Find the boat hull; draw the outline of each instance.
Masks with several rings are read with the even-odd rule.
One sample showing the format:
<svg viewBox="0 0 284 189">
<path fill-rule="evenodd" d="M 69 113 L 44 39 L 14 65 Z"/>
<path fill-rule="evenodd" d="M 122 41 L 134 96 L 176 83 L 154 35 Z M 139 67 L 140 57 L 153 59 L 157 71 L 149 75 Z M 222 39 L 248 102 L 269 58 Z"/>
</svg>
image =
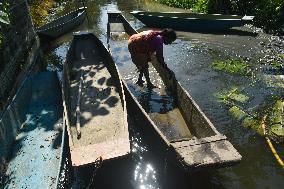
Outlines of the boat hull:
<svg viewBox="0 0 284 189">
<path fill-rule="evenodd" d="M 211 168 L 215 168 L 233 165 L 240 162 L 241 156 L 225 136 L 219 133 L 214 126 L 202 111 L 190 95 L 180 84 L 175 78 L 174 76 L 170 76 L 168 70 L 164 69 L 155 59 L 151 62 L 158 72 L 168 90 L 170 90 L 174 100 L 185 120 L 187 125 L 194 137 L 188 139 L 182 138 L 179 140 L 169 140 L 161 130 L 150 117 L 150 114 L 145 111 L 136 98 L 130 91 L 125 83 L 125 93 L 128 100 L 127 103 L 128 108 L 131 109 L 130 116 L 138 117 L 137 120 L 143 120 L 143 125 L 141 125 L 142 133 L 150 133 L 145 136 L 147 137 L 152 136 L 159 139 L 156 140 L 161 152 L 166 152 L 168 158 L 174 162 L 174 163 L 179 162 L 178 164 L 184 169 L 188 171 L 193 171 Z M 120 32 L 124 32 L 130 35 L 137 33 L 120 13 L 109 13 L 108 34 L 110 37 L 112 32 L 117 34 Z M 115 31 L 116 26 L 119 26 L 119 22 L 124 27 L 125 31 Z M 110 50 L 113 56 L 116 54 Z M 138 123 L 137 126 L 141 126 Z"/>
<path fill-rule="evenodd" d="M 162 15 L 153 14 L 150 12 L 141 12 L 137 11 L 135 12 L 131 12 L 134 17 L 135 17 L 147 26 L 149 27 L 158 28 L 171 28 L 176 30 L 187 31 L 214 31 L 225 30 L 229 29 L 233 27 L 239 27 L 245 25 L 245 24 L 250 22 L 252 20 L 248 20 L 242 19 L 244 17 L 236 16 L 228 16 L 223 18 L 221 14 L 219 19 L 217 15 L 213 15 L 216 17 L 212 18 L 201 18 L 192 16 L 191 13 L 188 13 L 188 17 L 186 18 L 179 17 L 179 15 L 174 13 L 165 15 L 161 14 Z M 196 15 L 198 14 L 193 14 Z"/>
<path fill-rule="evenodd" d="M 72 12 L 62 16 L 55 20 L 37 29 L 37 34 L 42 37 L 52 38 L 56 38 L 72 30 L 80 25 L 85 19 L 87 14 L 86 12 L 86 8 L 80 8 Z"/>
<path fill-rule="evenodd" d="M 116 159 L 130 154 L 130 147 L 126 107 L 125 98 L 120 76 L 115 65 L 109 56 L 108 52 L 100 40 L 94 35 L 90 33 L 75 34 L 71 45 L 69 49 L 66 61 L 64 64 L 63 79 L 63 91 L 64 119 L 68 129 L 70 151 L 72 164 L 75 168 L 76 167 L 103 161 Z"/>
<path fill-rule="evenodd" d="M 24 81 L 13 100 L 1 117 L 0 122 L 0 149 L 1 167 L 7 163 L 6 173 L 7 179 L 5 188 L 58 188 L 60 173 L 64 168 L 62 163 L 67 156 L 65 152 L 67 142 L 62 117 L 62 106 L 61 89 L 59 81 L 55 72 L 40 72 L 38 73 L 31 73 Z"/>
</svg>

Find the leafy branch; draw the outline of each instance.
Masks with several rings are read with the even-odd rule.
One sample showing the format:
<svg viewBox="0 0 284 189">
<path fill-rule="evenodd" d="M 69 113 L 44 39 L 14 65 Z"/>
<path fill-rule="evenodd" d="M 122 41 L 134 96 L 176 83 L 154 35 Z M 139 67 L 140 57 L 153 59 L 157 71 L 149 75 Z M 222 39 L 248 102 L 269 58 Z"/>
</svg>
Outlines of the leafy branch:
<svg viewBox="0 0 284 189">
<path fill-rule="evenodd" d="M 3 25 L 9 25 L 10 23 L 9 16 L 7 12 L 7 4 L 0 3 L 0 47 L 1 47 L 3 39 L 3 35 L 2 30 Z"/>
</svg>

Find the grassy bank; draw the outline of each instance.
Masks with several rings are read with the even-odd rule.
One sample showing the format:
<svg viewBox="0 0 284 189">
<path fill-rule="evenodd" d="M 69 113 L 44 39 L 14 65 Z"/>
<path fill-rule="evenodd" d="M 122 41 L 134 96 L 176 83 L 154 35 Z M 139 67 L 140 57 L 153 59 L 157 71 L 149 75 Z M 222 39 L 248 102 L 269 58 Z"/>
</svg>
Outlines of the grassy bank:
<svg viewBox="0 0 284 189">
<path fill-rule="evenodd" d="M 255 26 L 263 28 L 266 32 L 271 33 L 284 34 L 284 0 L 153 0 L 155 1 L 170 6 L 188 9 L 190 9 L 195 12 L 212 13 L 230 14 L 247 15 L 255 15 L 254 24 Z"/>
</svg>

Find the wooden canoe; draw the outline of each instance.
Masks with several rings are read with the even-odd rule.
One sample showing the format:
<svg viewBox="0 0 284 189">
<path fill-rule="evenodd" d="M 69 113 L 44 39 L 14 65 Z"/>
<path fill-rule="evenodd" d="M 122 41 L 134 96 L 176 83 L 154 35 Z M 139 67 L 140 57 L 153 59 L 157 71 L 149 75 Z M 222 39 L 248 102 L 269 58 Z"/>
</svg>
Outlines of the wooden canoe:
<svg viewBox="0 0 284 189">
<path fill-rule="evenodd" d="M 67 125 L 69 137 L 69 142 L 72 165 L 76 167 L 101 161 L 110 160 L 127 155 L 130 151 L 130 147 L 126 107 L 125 98 L 120 76 L 115 65 L 108 56 L 108 52 L 100 40 L 94 34 L 82 32 L 75 34 L 68 52 L 66 61 L 63 68 L 63 96 L 65 124 Z"/>
<path fill-rule="evenodd" d="M 242 16 L 232 15 L 210 14 L 193 13 L 171 12 L 160 12 L 138 11 L 132 11 L 131 14 L 147 26 L 157 28 L 171 28 L 176 30 L 189 31 L 211 31 L 226 30 L 233 27 L 237 27 L 242 26 L 248 23 L 251 23 L 254 17 L 255 16 Z"/>
<path fill-rule="evenodd" d="M 172 110 L 166 111 L 157 116 L 153 117 L 151 112 L 147 112 L 145 108 L 139 103 L 137 98 L 130 91 L 129 87 L 125 84 L 125 91 L 127 102 L 127 106 L 129 110 L 129 115 L 136 118 L 134 118 L 141 121 L 135 125 L 140 126 L 144 133 L 147 133 L 146 137 L 152 136 L 158 138 L 161 151 L 165 152 L 170 159 L 180 163 L 178 164 L 185 169 L 190 171 L 213 167 L 217 168 L 220 167 L 229 166 L 240 162 L 242 157 L 224 135 L 219 133 L 194 100 L 190 95 L 173 76 L 170 80 L 168 69 L 167 71 L 156 62 L 158 61 L 152 61 L 153 65 L 159 74 L 172 97 L 174 105 L 171 107 L 176 107 Z M 116 37 L 120 32 L 124 37 L 126 32 L 129 36 L 138 32 L 131 27 L 131 26 L 120 12 L 108 12 L 108 37 L 115 33 Z M 191 133 L 188 135 L 183 135 L 186 133 L 181 131 L 181 135 L 174 138 L 169 137 L 159 125 L 163 125 L 168 129 L 174 125 L 170 125 L 172 120 L 168 120 L 163 123 L 163 119 L 159 119 L 159 116 L 174 112 L 172 111 L 180 112 L 187 128 L 186 132 Z M 112 45 L 109 38 L 109 45 L 110 51 L 115 60 L 115 49 L 112 49 Z M 174 113 L 173 116 L 168 117 L 175 117 Z"/>
<path fill-rule="evenodd" d="M 81 7 L 81 8 L 66 14 L 42 26 L 37 29 L 37 33 L 39 36 L 51 38 L 56 38 L 70 31 L 80 25 L 85 19 L 87 14 L 86 11 L 86 7 Z"/>
<path fill-rule="evenodd" d="M 0 164 L 1 184 L 1 188 L 58 188 L 59 184 L 64 185 L 59 179 L 63 169 L 67 168 L 63 166 L 63 162 L 67 158 L 66 149 L 66 144 L 67 140 L 66 136 L 65 127 L 63 127 L 62 112 L 63 112 L 61 92 L 61 87 L 56 72 L 42 71 L 44 72 L 35 72 L 31 71 L 23 81 L 12 101 L 0 117 Z M 3 176 L 7 174 L 7 181 Z"/>
</svg>

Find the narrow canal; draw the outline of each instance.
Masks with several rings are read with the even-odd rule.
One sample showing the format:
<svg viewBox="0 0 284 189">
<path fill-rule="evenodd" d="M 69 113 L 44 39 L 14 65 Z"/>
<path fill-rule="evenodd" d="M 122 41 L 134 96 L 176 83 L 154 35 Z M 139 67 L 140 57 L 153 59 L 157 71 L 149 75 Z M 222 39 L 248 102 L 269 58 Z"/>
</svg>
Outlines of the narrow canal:
<svg viewBox="0 0 284 189">
<path fill-rule="evenodd" d="M 174 71 L 177 78 L 185 89 L 189 92 L 215 126 L 219 132 L 227 136 L 230 141 L 243 157 L 241 164 L 231 167 L 194 173 L 185 173 L 167 162 L 164 156 L 151 147 L 150 141 L 143 141 L 139 133 L 133 130 L 132 137 L 133 154 L 130 158 L 106 164 L 95 172 L 88 170 L 89 174 L 82 174 L 76 185 L 80 189 L 89 185 L 93 188 L 137 188 L 141 189 L 160 188 L 216 188 L 220 189 L 231 188 L 253 189 L 258 188 L 271 188 L 275 189 L 284 187 L 284 171 L 277 163 L 262 136 L 254 130 L 244 127 L 243 123 L 229 113 L 233 105 L 217 98 L 226 91 L 236 91 L 236 89 L 246 97 L 245 101 L 237 101 L 239 107 L 243 108 L 248 114 L 252 115 L 273 103 L 273 99 L 283 99 L 283 74 L 271 74 L 271 69 L 265 67 L 264 61 L 268 61 L 267 57 L 271 50 L 267 50 L 265 45 L 276 39 L 259 32 L 254 29 L 244 28 L 237 28 L 228 33 L 200 33 L 178 32 L 178 39 L 174 44 L 165 47 L 165 59 L 169 67 Z M 115 1 L 98 0 L 85 2 L 88 7 L 88 18 L 80 29 L 94 32 L 107 46 L 107 12 L 113 10 L 120 10 L 137 30 L 144 26 L 128 13 L 131 11 L 139 9 L 155 11 L 174 11 L 178 10 L 161 5 L 145 0 L 119 0 Z M 62 71 L 61 70 L 72 35 L 70 34 L 57 40 L 54 44 L 56 48 L 47 58 L 47 69 Z M 212 62 L 217 60 L 234 59 L 240 58 L 246 61 L 250 66 L 250 75 L 230 74 L 213 69 Z M 135 72 L 127 72 L 132 65 L 124 64 L 123 56 L 116 58 L 124 79 L 135 78 Z M 274 144 L 280 156 L 284 158 L 283 144 Z M 79 5 L 68 3 L 64 12 L 75 9 Z M 120 49 L 122 55 L 128 51 L 122 45 Z"/>
</svg>

